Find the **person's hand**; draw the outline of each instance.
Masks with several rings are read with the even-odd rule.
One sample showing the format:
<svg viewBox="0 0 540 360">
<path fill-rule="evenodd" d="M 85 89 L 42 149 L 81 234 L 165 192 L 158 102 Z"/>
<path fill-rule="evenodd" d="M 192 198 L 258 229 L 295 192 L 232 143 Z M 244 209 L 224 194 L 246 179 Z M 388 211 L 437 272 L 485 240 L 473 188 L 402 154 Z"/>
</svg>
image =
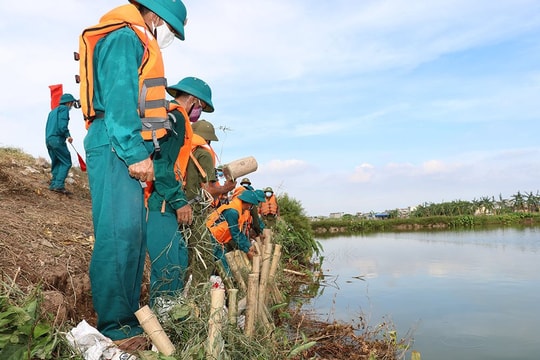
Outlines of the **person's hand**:
<svg viewBox="0 0 540 360">
<path fill-rule="evenodd" d="M 71 136 L 67 138 L 67 141 L 70 143 L 74 142 L 73 141 L 73 139 Z"/>
<path fill-rule="evenodd" d="M 191 225 L 193 218 L 193 212 L 191 206 L 188 204 L 176 210 L 176 215 L 178 224 L 185 225 Z"/>
<path fill-rule="evenodd" d="M 153 161 L 149 158 L 131 165 L 128 167 L 129 175 L 134 178 L 141 181 L 145 182 L 146 181 L 150 181 L 154 180 L 154 170 Z"/>
<path fill-rule="evenodd" d="M 227 180 L 223 185 L 223 189 L 227 192 L 231 191 L 236 188 L 237 184 L 236 181 L 231 180 Z"/>
<path fill-rule="evenodd" d="M 248 259 L 252 260 L 255 255 L 257 255 L 257 251 L 255 245 L 252 245 L 249 249 L 249 251 L 247 253 Z"/>
</svg>

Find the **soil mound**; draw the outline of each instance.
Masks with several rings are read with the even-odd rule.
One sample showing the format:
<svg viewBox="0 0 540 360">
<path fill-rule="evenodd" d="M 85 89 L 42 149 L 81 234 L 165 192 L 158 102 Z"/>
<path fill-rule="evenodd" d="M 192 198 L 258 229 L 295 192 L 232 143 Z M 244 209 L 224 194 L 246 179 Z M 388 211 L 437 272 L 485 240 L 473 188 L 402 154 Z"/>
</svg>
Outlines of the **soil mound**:
<svg viewBox="0 0 540 360">
<path fill-rule="evenodd" d="M 0 278 L 4 283 L 11 284 L 16 283 L 25 293 L 38 286 L 42 288 L 45 300 L 42 306 L 49 312 L 56 314 L 58 322 L 68 321 L 76 323 L 83 319 L 94 324 L 95 316 L 91 303 L 88 269 L 93 243 L 93 230 L 91 214 L 91 202 L 86 173 L 82 172 L 78 167 L 71 169 L 66 184 L 66 189 L 73 194 L 66 195 L 48 190 L 50 178 L 50 163 L 42 158 L 34 158 L 17 149 L 7 148 L 0 148 L 0 249 Z"/>
</svg>

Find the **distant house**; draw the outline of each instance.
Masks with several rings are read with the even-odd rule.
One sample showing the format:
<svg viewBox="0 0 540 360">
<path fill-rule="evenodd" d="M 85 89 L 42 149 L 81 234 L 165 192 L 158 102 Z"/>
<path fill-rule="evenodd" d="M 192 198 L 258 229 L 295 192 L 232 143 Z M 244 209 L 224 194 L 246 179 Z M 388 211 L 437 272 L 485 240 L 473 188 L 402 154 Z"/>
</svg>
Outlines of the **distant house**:
<svg viewBox="0 0 540 360">
<path fill-rule="evenodd" d="M 337 219 L 341 218 L 344 214 L 344 212 L 334 212 L 329 214 L 329 218 Z"/>
<path fill-rule="evenodd" d="M 387 212 L 379 212 L 381 213 L 375 213 L 374 216 L 376 219 L 385 219 L 389 218 L 389 213 Z"/>
</svg>

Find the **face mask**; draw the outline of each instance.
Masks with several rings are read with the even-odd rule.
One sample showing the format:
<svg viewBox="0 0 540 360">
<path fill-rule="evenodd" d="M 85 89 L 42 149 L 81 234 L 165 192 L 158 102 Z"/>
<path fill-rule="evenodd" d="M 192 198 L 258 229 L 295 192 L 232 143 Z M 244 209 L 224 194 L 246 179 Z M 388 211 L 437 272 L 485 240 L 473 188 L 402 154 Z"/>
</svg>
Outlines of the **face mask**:
<svg viewBox="0 0 540 360">
<path fill-rule="evenodd" d="M 272 195 L 272 193 L 270 192 L 265 192 L 266 197 L 271 197 Z"/>
<path fill-rule="evenodd" d="M 156 35 L 156 39 L 161 50 L 169 46 L 173 41 L 175 37 L 173 32 L 171 32 L 168 25 L 164 22 L 163 23 L 163 24 L 157 27 L 155 27 L 154 32 Z"/>
<path fill-rule="evenodd" d="M 189 114 L 190 123 L 191 122 L 197 122 L 202 112 L 202 107 L 198 105 L 194 105 L 192 108 L 192 109 Z"/>
</svg>

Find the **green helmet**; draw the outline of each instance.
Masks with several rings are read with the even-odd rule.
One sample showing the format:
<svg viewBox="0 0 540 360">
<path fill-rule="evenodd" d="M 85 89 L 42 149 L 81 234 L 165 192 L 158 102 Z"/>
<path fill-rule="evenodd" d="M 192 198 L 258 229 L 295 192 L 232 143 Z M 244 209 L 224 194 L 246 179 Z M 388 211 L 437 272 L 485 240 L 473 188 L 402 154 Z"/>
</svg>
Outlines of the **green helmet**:
<svg viewBox="0 0 540 360">
<path fill-rule="evenodd" d="M 248 190 L 244 190 L 239 196 L 238 194 L 238 198 L 244 202 L 246 202 L 254 205 L 258 205 L 259 201 L 258 202 L 257 196 L 254 191 Z"/>
<path fill-rule="evenodd" d="M 251 185 L 251 180 L 250 182 L 249 178 L 243 178 L 240 183 L 241 185 L 245 183 L 248 183 L 246 184 Z"/>
<path fill-rule="evenodd" d="M 203 101 L 206 105 L 203 111 L 210 113 L 214 111 L 214 107 L 212 103 L 212 96 L 211 89 L 207 83 L 200 79 L 195 77 L 187 77 L 179 81 L 176 85 L 167 87 L 167 91 L 171 96 L 176 97 L 178 91 L 181 91 L 191 95 Z"/>
<path fill-rule="evenodd" d="M 219 141 L 217 135 L 216 137 L 214 126 L 209 122 L 205 120 L 200 120 L 198 121 L 193 123 L 192 126 L 193 132 L 198 135 L 202 137 L 203 139 L 213 141 Z"/>
<path fill-rule="evenodd" d="M 66 93 L 62 95 L 60 99 L 59 104 L 64 104 L 70 102 L 74 102 L 77 100 L 73 97 L 74 96 L 68 93 Z"/>
<path fill-rule="evenodd" d="M 273 191 L 271 187 L 267 187 L 262 191 L 266 192 L 270 192 L 273 193 Z"/>
<path fill-rule="evenodd" d="M 185 6 L 181 0 L 130 0 L 128 1 L 138 3 L 152 11 L 173 28 L 175 32 L 175 36 L 181 40 L 185 40 L 184 31 L 184 27 L 186 20 L 187 12 Z"/>
</svg>

